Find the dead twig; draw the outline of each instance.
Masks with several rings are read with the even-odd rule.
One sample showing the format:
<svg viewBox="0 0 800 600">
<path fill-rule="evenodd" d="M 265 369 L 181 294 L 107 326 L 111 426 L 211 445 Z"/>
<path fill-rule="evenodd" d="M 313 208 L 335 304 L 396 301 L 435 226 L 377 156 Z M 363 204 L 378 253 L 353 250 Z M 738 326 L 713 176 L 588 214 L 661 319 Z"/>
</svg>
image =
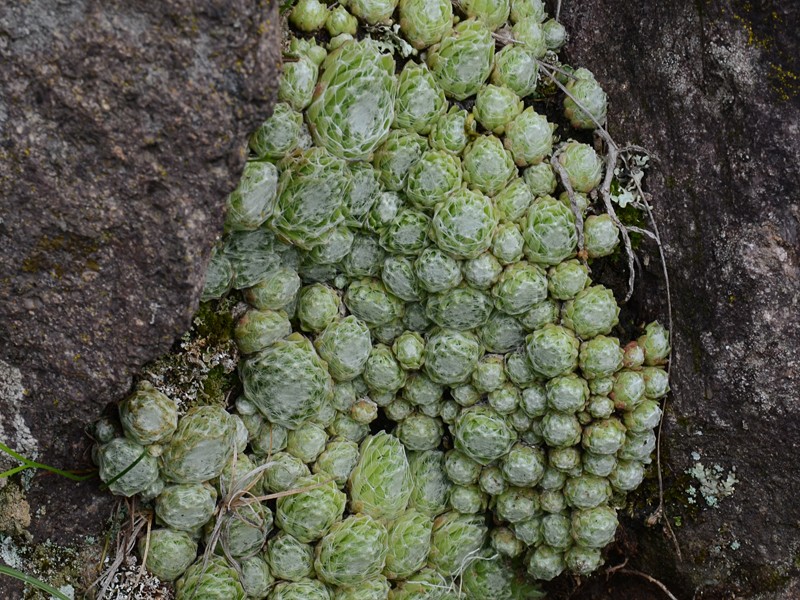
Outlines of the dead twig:
<svg viewBox="0 0 800 600">
<path fill-rule="evenodd" d="M 670 523 L 664 504 L 664 489 L 661 456 L 661 445 L 664 417 L 666 413 L 668 400 L 666 398 L 662 405 L 662 413 L 658 425 L 656 449 L 656 458 L 659 489 L 659 502 L 657 508 L 646 520 L 647 526 L 652 526 L 659 522 L 663 524 L 665 531 L 672 542 L 679 561 L 682 561 L 682 554 L 679 543 Z M 634 183 L 641 198 L 654 232 L 654 238 L 659 251 L 665 285 L 668 317 L 668 330 L 673 333 L 673 320 L 670 282 L 666 257 L 657 222 L 647 196 L 642 189 L 638 180 L 634 178 Z M 670 360 L 666 368 L 668 375 L 673 360 Z"/>
<path fill-rule="evenodd" d="M 670 600 L 678 600 L 670 591 L 664 583 L 653 577 L 643 572 L 632 569 L 620 569 L 618 572 L 622 574 L 626 574 L 636 576 L 644 579 L 656 586 L 664 592 Z"/>
<path fill-rule="evenodd" d="M 602 199 L 607 213 L 620 232 L 627 257 L 627 263 L 629 275 L 627 293 L 622 302 L 626 303 L 632 296 L 635 284 L 635 258 L 628 229 L 619 219 L 613 205 L 611 187 L 619 154 L 619 148 L 603 125 L 555 76 L 550 64 L 538 59 L 539 68 L 590 118 L 595 125 L 597 133 L 605 143 L 607 150 L 605 160 L 606 172 L 600 188 L 600 195 Z"/>
</svg>

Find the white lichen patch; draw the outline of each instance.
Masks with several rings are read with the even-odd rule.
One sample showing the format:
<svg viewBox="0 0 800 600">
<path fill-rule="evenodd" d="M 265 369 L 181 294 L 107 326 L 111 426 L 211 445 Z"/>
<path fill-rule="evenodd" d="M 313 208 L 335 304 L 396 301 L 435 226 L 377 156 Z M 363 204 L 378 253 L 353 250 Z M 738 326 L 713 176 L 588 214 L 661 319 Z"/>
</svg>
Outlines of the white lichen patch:
<svg viewBox="0 0 800 600">
<path fill-rule="evenodd" d="M 148 571 L 141 569 L 136 556 L 128 555 L 116 573 L 104 596 L 105 600 L 127 600 L 131 599 L 164 600 L 171 600 L 174 595 L 169 585 L 162 582 Z M 107 563 L 111 560 L 107 559 Z"/>
<path fill-rule="evenodd" d="M 698 452 L 692 452 L 692 458 L 695 462 L 691 468 L 686 470 L 686 473 L 693 477 L 698 482 L 698 486 L 691 485 L 686 488 L 687 500 L 690 504 L 696 504 L 701 497 L 709 508 L 717 508 L 721 500 L 732 495 L 735 490 L 735 485 L 740 482 L 736 477 L 736 466 L 732 467 L 726 474 L 724 469 L 719 463 L 707 468 L 700 460 L 701 456 Z"/>
<path fill-rule="evenodd" d="M 14 541 L 10 536 L 0 535 L 0 561 L 12 568 L 20 568 L 22 565 L 22 560 L 19 554 L 18 548 Z"/>
<path fill-rule="evenodd" d="M 0 360 L 0 415 L 0 441 L 14 450 L 31 459 L 36 459 L 38 455 L 38 445 L 26 423 L 21 413 L 26 391 L 23 385 L 22 375 L 19 369 L 5 362 Z M 0 471 L 15 467 L 18 463 L 4 453 L 0 452 Z M 5 478 L 0 478 L 0 488 L 5 487 Z M 28 483 L 29 479 L 23 479 L 24 483 Z"/>
<path fill-rule="evenodd" d="M 85 575 L 99 561 L 99 548 L 79 543 L 73 547 L 66 547 L 58 545 L 48 540 L 43 543 L 34 544 L 29 536 L 16 536 L 0 535 L 0 562 L 25 573 L 48 584 L 57 589 L 68 598 L 83 598 L 84 583 Z M 22 598 L 29 600 L 51 597 L 31 586 L 26 586 Z M 129 598 L 148 598 L 150 596 L 130 596 Z M 84 574 L 83 569 L 88 569 Z"/>
</svg>

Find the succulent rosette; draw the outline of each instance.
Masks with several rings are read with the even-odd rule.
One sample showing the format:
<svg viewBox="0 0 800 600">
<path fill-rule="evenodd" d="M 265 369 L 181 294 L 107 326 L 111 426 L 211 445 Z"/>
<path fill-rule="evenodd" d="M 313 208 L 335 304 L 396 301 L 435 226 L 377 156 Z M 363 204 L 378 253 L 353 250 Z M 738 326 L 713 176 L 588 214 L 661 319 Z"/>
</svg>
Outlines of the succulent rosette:
<svg viewBox="0 0 800 600">
<path fill-rule="evenodd" d="M 410 202 L 422 210 L 432 210 L 446 196 L 460 188 L 462 180 L 462 172 L 460 160 L 443 150 L 429 150 L 424 153 L 416 164 L 412 166 L 408 174 L 406 193 Z"/>
<path fill-rule="evenodd" d="M 368 40 L 346 42 L 330 54 L 321 65 L 321 72 L 313 100 L 305 113 L 316 142 L 335 155 L 347 159 L 366 159 L 386 137 L 394 118 L 394 103 L 396 88 L 394 75 L 395 63 L 392 57 L 382 52 L 376 42 Z"/>
<path fill-rule="evenodd" d="M 486 465 L 505 456 L 510 450 L 517 438 L 516 434 L 505 417 L 499 414 L 493 409 L 486 406 L 480 405 L 462 411 L 453 426 L 452 430 L 456 448 L 473 460 L 482 465 Z"/>
<path fill-rule="evenodd" d="M 575 255 L 577 243 L 577 236 L 575 228 L 575 218 L 570 208 L 563 203 L 549 196 L 544 196 L 535 201 L 528 210 L 523 233 L 526 245 L 525 252 L 529 261 L 545 265 L 555 265 Z"/>
<path fill-rule="evenodd" d="M 475 94 L 490 74 L 493 64 L 495 46 L 490 29 L 477 19 L 468 19 L 460 23 L 443 35 L 440 43 L 434 46 L 429 50 L 427 62 L 438 82 L 447 95 L 459 101 Z"/>
<path fill-rule="evenodd" d="M 504 141 L 504 145 L 511 153 L 516 164 L 521 167 L 539 163 L 547 157 L 552 151 L 555 125 L 547 121 L 546 117 L 535 112 L 532 107 L 528 107 L 508 124 L 505 130 L 506 135 Z"/>
<path fill-rule="evenodd" d="M 362 443 L 358 462 L 352 472 L 349 481 L 350 507 L 352 512 L 368 514 L 377 518 L 394 518 L 404 511 L 408 503 L 413 485 L 405 449 L 397 438 L 384 432 L 371 436 Z"/>
<path fill-rule="evenodd" d="M 309 340 L 298 334 L 293 334 L 287 338 L 279 341 L 243 363 L 240 372 L 245 394 L 271 422 L 292 429 L 311 417 L 332 393 L 332 382 L 326 364 L 317 353 Z"/>
<path fill-rule="evenodd" d="M 447 104 L 444 94 L 426 65 L 408 62 L 399 75 L 397 86 L 397 95 L 395 101 L 395 127 L 412 130 L 420 134 L 427 135 L 433 125 L 447 110 Z"/>
<path fill-rule="evenodd" d="M 334 525 L 319 543 L 316 550 L 315 569 L 319 578 L 329 584 L 341 586 L 356 586 L 376 576 L 383 570 L 388 549 L 388 535 L 384 526 L 378 521 L 367 515 L 353 515 Z"/>
<path fill-rule="evenodd" d="M 474 120 L 470 114 L 457 106 L 453 106 L 446 115 L 442 116 L 433 126 L 429 138 L 432 149 L 441 150 L 453 155 L 458 155 L 464 150 L 474 129 Z"/>
<path fill-rule="evenodd" d="M 325 236 L 343 221 L 342 201 L 349 191 L 351 184 L 350 173 L 344 161 L 335 157 L 321 148 L 313 148 L 297 156 L 290 157 L 282 170 L 279 181 L 278 198 L 271 224 L 272 228 L 285 239 L 302 248 L 310 248 L 321 242 Z"/>
<path fill-rule="evenodd" d="M 477 93 L 474 110 L 475 118 L 484 129 L 499 135 L 503 133 L 508 125 L 522 112 L 524 107 L 520 98 L 514 91 L 506 87 L 489 84 L 482 87 Z"/>
<path fill-rule="evenodd" d="M 426 344 L 424 369 L 433 382 L 448 385 L 465 382 L 471 374 L 481 356 L 482 348 L 478 339 L 474 334 L 453 330 L 443 329 L 431 335 Z"/>
<path fill-rule="evenodd" d="M 302 114 L 284 102 L 275 105 L 272 116 L 263 123 L 252 135 L 249 142 L 250 149 L 259 159 L 276 160 L 282 159 L 298 146 L 303 119 Z"/>
<path fill-rule="evenodd" d="M 520 97 L 524 98 L 534 93 L 537 89 L 539 70 L 538 63 L 533 52 L 521 45 L 508 45 L 495 54 L 495 62 L 491 77 L 492 84 L 507 87 Z"/>
<path fill-rule="evenodd" d="M 471 189 L 492 197 L 501 191 L 517 173 L 517 170 L 510 152 L 506 150 L 499 138 L 493 136 L 486 135 L 478 137 L 469 144 L 464 152 L 462 162 L 464 180 Z"/>
<path fill-rule="evenodd" d="M 452 28 L 453 20 L 453 14 L 452 5 L 449 0 L 400 0 L 399 4 L 400 28 L 405 37 L 412 46 L 418 49 L 423 49 L 440 41 L 445 34 Z"/>
<path fill-rule="evenodd" d="M 456 258 L 467 259 L 476 258 L 490 246 L 497 221 L 493 205 L 490 199 L 481 193 L 462 188 L 448 196 L 436 209 L 432 222 L 431 235 L 440 249 Z"/>
<path fill-rule="evenodd" d="M 572 126 L 579 129 L 594 129 L 605 124 L 607 105 L 607 96 L 590 71 L 584 68 L 579 68 L 573 72 L 572 77 L 567 82 L 565 86 L 569 94 L 564 96 L 564 113 L 566 118 L 570 120 Z"/>
<path fill-rule="evenodd" d="M 240 582 L 236 569 L 228 565 L 223 557 L 214 557 L 206 561 L 201 558 L 189 567 L 181 578 L 176 582 L 177 600 L 193 600 L 199 598 L 214 600 L 245 600 L 246 595 Z"/>
</svg>

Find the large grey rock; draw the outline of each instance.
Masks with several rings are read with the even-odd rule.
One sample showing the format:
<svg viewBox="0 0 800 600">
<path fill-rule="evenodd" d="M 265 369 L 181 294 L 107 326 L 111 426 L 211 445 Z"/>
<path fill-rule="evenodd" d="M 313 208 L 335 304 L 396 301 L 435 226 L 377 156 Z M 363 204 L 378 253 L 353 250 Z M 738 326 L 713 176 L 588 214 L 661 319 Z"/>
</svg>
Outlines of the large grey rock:
<svg viewBox="0 0 800 600">
<path fill-rule="evenodd" d="M 165 352 L 187 326 L 197 306 L 210 247 L 222 228 L 224 200 L 242 170 L 247 134 L 269 115 L 281 50 L 277 1 L 213 0 L 30 0 L 0 3 L 0 439 L 17 450 L 63 468 L 90 467 L 84 426 L 101 412 L 104 405 L 125 395 L 139 366 Z M 35 538 L 64 542 L 101 530 L 108 516 L 111 498 L 97 492 L 97 481 L 81 485 L 41 474 L 34 478 L 27 499 L 35 516 L 31 528 Z"/>
<path fill-rule="evenodd" d="M 673 526 L 684 556 L 680 562 L 660 531 L 637 530 L 640 569 L 666 581 L 679 598 L 797 598 L 797 586 L 789 581 L 797 572 L 800 531 L 800 503 L 797 499 L 800 439 L 800 246 L 797 239 L 800 226 L 800 108 L 798 84 L 800 5 L 733 2 L 642 2 L 635 0 L 597 0 L 593 2 L 564 2 L 562 19 L 570 35 L 568 60 L 591 68 L 610 96 L 609 129 L 617 141 L 638 143 L 654 151 L 662 161 L 648 182 L 664 239 L 671 277 L 675 321 L 671 404 L 665 424 L 665 479 L 668 514 L 681 518 L 681 527 Z M 700 491 L 698 463 L 712 487 L 727 480 L 735 468 L 733 494 L 710 507 Z M 637 297 L 643 315 L 665 314 L 658 287 Z M 645 286 L 659 283 L 657 266 L 651 264 Z M 688 486 L 698 490 L 691 501 Z"/>
</svg>

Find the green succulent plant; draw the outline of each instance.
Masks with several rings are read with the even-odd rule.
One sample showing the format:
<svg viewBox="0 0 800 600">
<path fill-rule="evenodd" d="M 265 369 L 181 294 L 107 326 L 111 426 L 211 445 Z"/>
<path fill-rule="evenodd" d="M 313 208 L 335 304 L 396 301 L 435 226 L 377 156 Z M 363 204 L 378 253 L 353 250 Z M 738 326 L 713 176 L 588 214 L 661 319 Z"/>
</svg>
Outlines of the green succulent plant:
<svg viewBox="0 0 800 600">
<path fill-rule="evenodd" d="M 192 409 L 179 420 L 178 426 L 168 445 L 164 449 L 159 459 L 161 474 L 169 480 L 178 483 L 203 483 L 219 476 L 233 454 L 236 430 L 235 423 L 230 414 L 221 408 L 212 406 L 200 406 Z M 139 469 L 137 467 L 117 482 L 117 484 Z"/>
<path fill-rule="evenodd" d="M 395 77 L 395 63 L 391 56 L 382 53 L 377 43 L 369 39 L 347 42 L 330 54 L 321 65 L 321 72 L 313 99 L 305 114 L 316 142 L 337 156 L 350 160 L 366 159 L 385 138 L 394 119 Z M 360 9 L 349 3 L 348 7 L 356 16 L 360 16 Z"/>
<path fill-rule="evenodd" d="M 473 113 L 479 124 L 486 130 L 498 135 L 503 134 L 509 124 L 522 112 L 524 107 L 521 99 L 513 90 L 507 87 L 488 84 L 478 90 Z"/>
<path fill-rule="evenodd" d="M 462 411 L 455 423 L 452 430 L 456 448 L 475 461 L 482 465 L 486 465 L 506 455 L 516 440 L 516 434 L 505 418 L 490 407 L 482 406 L 476 406 Z"/>
<path fill-rule="evenodd" d="M 282 530 L 302 542 L 307 543 L 313 542 L 323 537 L 335 522 L 340 520 L 344 512 L 347 496 L 336 487 L 335 482 L 323 473 L 301 477 L 294 482 L 295 488 L 303 491 L 278 498 L 275 522 Z"/>
<path fill-rule="evenodd" d="M 432 149 L 444 151 L 452 155 L 459 155 L 464 149 L 474 131 L 474 118 L 466 111 L 455 105 L 433 125 L 429 138 Z"/>
<path fill-rule="evenodd" d="M 573 141 L 568 143 L 563 147 L 558 155 L 558 160 L 566 173 L 572 187 L 576 192 L 587 193 L 599 185 L 603 171 L 603 162 L 591 146 Z"/>
<path fill-rule="evenodd" d="M 489 135 L 483 135 L 476 138 L 465 148 L 462 160 L 463 172 L 463 179 L 471 189 L 491 197 L 503 190 L 513 177 L 518 173 L 510 152 L 506 150 L 499 138 Z"/>
<path fill-rule="evenodd" d="M 197 600 L 201 599 L 216 600 L 246 600 L 246 595 L 240 581 L 236 570 L 228 565 L 225 559 L 220 557 L 212 557 L 207 562 L 201 558 L 189 567 L 184 574 L 176 583 L 176 599 L 181 600 Z"/>
<path fill-rule="evenodd" d="M 399 0 L 399 22 L 400 28 L 405 37 L 411 45 L 418 49 L 422 49 L 437 43 L 452 28 L 453 16 L 452 4 L 447 0 Z"/>
<path fill-rule="evenodd" d="M 520 45 L 508 45 L 501 49 L 495 56 L 494 68 L 491 74 L 491 80 L 493 84 L 507 87 L 522 98 L 532 95 L 537 89 L 539 69 L 536 57 L 528 48 Z"/>
<path fill-rule="evenodd" d="M 121 402 L 119 406 L 120 422 L 127 437 L 143 446 L 168 442 L 177 428 L 178 420 L 177 408 L 175 403 L 148 383 L 142 382 L 136 391 Z"/>
<path fill-rule="evenodd" d="M 183 531 L 176 531 L 169 528 L 151 530 L 149 537 L 147 552 L 146 568 L 157 577 L 163 581 L 174 581 L 184 573 L 196 559 L 198 547 L 197 542 L 187 533 Z M 139 542 L 139 553 L 144 556 L 145 541 L 143 537 Z"/>
<path fill-rule="evenodd" d="M 430 550 L 431 542 L 432 522 L 430 517 L 410 508 L 401 514 L 388 525 L 387 551 L 385 566 L 383 573 L 391 580 L 402 580 L 412 575 L 425 565 Z"/>
<path fill-rule="evenodd" d="M 316 550 L 315 569 L 319 578 L 331 585 L 346 586 L 356 586 L 376 576 L 383 570 L 388 550 L 388 535 L 385 527 L 378 521 L 367 515 L 352 515 L 333 526 L 329 532 L 319 543 Z"/>
<path fill-rule="evenodd" d="M 320 357 L 309 340 L 297 334 L 292 334 L 288 338 L 281 340 L 244 362 L 240 368 L 240 375 L 246 395 L 271 422 L 293 430 L 315 413 L 325 399 L 329 398 L 332 392 L 332 381 L 325 362 Z"/>
<path fill-rule="evenodd" d="M 103 418 L 95 427 L 93 456 L 110 491 L 153 503 L 157 526 L 140 554 L 153 574 L 175 583 L 178 599 L 363 600 L 527 600 L 544 596 L 537 583 L 566 571 L 586 576 L 602 564 L 602 549 L 613 539 L 626 494 L 642 483 L 662 415 L 659 400 L 669 392 L 669 334 L 657 321 L 646 325 L 642 337 L 626 345 L 611 335 L 620 316 L 613 292 L 589 279 L 589 269 L 606 277 L 615 267 L 622 225 L 601 206 L 603 172 L 614 167 L 590 145 L 569 139 L 536 108 L 562 104 L 571 127 L 590 130 L 606 122 L 607 96 L 591 72 L 562 63 L 557 54 L 567 39 L 565 27 L 547 15 L 543 0 L 344 0 L 338 3 L 300 0 L 287 9 L 284 57 L 274 112 L 252 135 L 240 185 L 227 197 L 224 236 L 211 252 L 201 299 L 217 314 L 231 313 L 224 337 L 232 352 L 215 370 L 237 363 L 243 391 L 231 406 L 196 406 L 180 416 L 181 405 L 145 383 L 120 405 L 119 422 Z M 196 558 L 201 539 L 212 556 L 207 561 Z M 220 359 L 210 345 L 202 361 Z"/>
<path fill-rule="evenodd" d="M 482 353 L 482 348 L 476 336 L 467 332 L 443 329 L 430 336 L 427 342 L 425 350 L 425 371 L 433 382 L 446 385 L 466 382 L 476 365 Z"/>
<path fill-rule="evenodd" d="M 363 513 L 379 518 L 393 519 L 406 509 L 413 485 L 409 466 L 404 447 L 397 438 L 384 432 L 377 434 L 369 437 L 362 443 L 359 459 L 349 478 L 350 508 L 353 513 Z"/>
<path fill-rule="evenodd" d="M 583 129 L 594 129 L 605 123 L 607 107 L 607 97 L 601 86 L 597 82 L 591 72 L 584 68 L 579 68 L 572 73 L 572 77 L 568 80 L 565 87 L 569 94 L 564 96 L 564 114 L 574 128 Z"/>
<path fill-rule="evenodd" d="M 208 484 L 192 483 L 188 484 L 167 485 L 155 501 L 155 512 L 159 519 L 168 525 L 171 529 L 190 532 L 195 531 L 210 521 L 216 508 L 217 496 L 216 490 Z"/>
<path fill-rule="evenodd" d="M 444 453 L 438 450 L 430 450 L 411 454 L 409 462 L 412 479 L 412 491 L 409 501 L 409 507 L 423 514 L 434 517 L 446 511 L 450 489 L 452 484 L 447 477 L 444 465 Z"/>
<path fill-rule="evenodd" d="M 459 572 L 464 564 L 467 557 L 481 549 L 487 538 L 488 530 L 482 517 L 478 515 L 467 515 L 454 512 L 448 512 L 436 518 L 433 524 L 431 543 L 428 561 L 431 566 L 445 576 L 452 576 Z"/>
<path fill-rule="evenodd" d="M 477 19 L 468 19 L 460 23 L 444 34 L 440 43 L 435 45 L 429 49 L 427 63 L 440 85 L 447 95 L 459 101 L 475 94 L 491 73 L 494 55 L 494 42 L 490 29 Z"/>
</svg>

